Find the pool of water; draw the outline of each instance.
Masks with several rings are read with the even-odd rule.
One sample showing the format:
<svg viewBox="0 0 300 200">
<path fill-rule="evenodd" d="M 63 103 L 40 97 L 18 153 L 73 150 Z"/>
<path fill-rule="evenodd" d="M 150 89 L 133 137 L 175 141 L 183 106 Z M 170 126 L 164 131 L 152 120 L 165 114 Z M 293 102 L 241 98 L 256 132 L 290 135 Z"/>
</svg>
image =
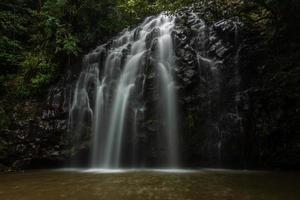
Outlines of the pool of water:
<svg viewBox="0 0 300 200">
<path fill-rule="evenodd" d="M 115 171 L 103 170 L 47 170 L 0 174 L 0 199 L 3 200 L 102 200 L 300 200 L 300 172 L 273 172 L 251 171 L 219 170 L 123 170 Z"/>
</svg>

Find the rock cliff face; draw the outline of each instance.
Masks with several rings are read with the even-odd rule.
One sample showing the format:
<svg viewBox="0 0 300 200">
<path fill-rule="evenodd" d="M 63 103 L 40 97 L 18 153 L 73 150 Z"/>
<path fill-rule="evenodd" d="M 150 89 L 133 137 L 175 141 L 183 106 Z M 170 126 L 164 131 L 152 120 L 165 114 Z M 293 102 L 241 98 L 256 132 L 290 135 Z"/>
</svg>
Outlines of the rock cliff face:
<svg viewBox="0 0 300 200">
<path fill-rule="evenodd" d="M 294 166 L 299 165 L 299 159 L 293 162 L 289 156 L 287 161 L 276 165 L 277 159 L 282 159 L 283 155 L 296 155 L 300 148 L 299 137 L 295 141 L 284 143 L 293 146 L 292 152 L 277 150 L 272 155 L 272 151 L 277 147 L 267 142 L 271 137 L 260 134 L 265 118 L 258 113 L 260 104 L 253 100 L 260 95 L 252 82 L 257 78 L 256 70 L 260 67 L 252 60 L 258 53 L 247 44 L 247 35 L 243 33 L 243 24 L 235 17 L 214 22 L 210 21 L 203 9 L 190 7 L 177 12 L 175 16 L 175 26 L 172 33 L 175 55 L 175 78 L 178 101 L 178 119 L 181 166 L 192 167 L 199 166 L 245 168 L 261 167 L 265 164 L 275 163 L 275 167 L 290 163 Z M 67 163 L 79 161 L 80 165 L 87 165 L 91 147 L 91 119 L 83 119 L 85 129 L 84 134 L 78 139 L 70 127 L 69 114 L 72 102 L 75 85 L 75 81 L 78 77 L 78 70 L 70 70 L 50 91 L 40 118 L 20 123 L 17 130 L 13 135 L 8 132 L 2 142 L 16 140 L 13 147 L 7 143 L 13 150 L 6 153 L 6 157 L 0 158 L 5 165 L 11 165 L 15 168 L 59 166 Z M 145 64 L 145 77 L 138 77 L 137 81 L 145 81 L 145 94 L 141 97 L 144 108 L 143 114 L 137 114 L 135 123 L 132 116 L 127 119 L 130 124 L 137 123 L 139 135 L 138 142 L 142 147 L 137 154 L 145 155 L 145 164 L 154 165 L 157 160 L 157 156 L 162 149 L 152 147 L 164 121 L 157 120 L 158 113 L 153 109 L 159 100 L 158 90 L 155 82 L 157 74 L 153 71 L 151 55 Z M 103 62 L 105 54 L 112 44 L 112 40 L 94 51 L 99 52 L 89 56 L 89 62 L 96 63 Z M 158 36 L 154 30 L 145 45 L 155 46 L 154 38 Z M 93 95 L 94 86 L 90 85 L 89 95 Z M 272 156 L 268 163 L 262 159 Z M 130 106 L 133 110 L 137 106 L 133 102 Z M 121 52 L 126 56 L 127 51 Z M 91 102 L 92 107 L 96 102 Z M 127 143 L 131 143 L 129 137 Z"/>
<path fill-rule="evenodd" d="M 176 27 L 174 38 L 176 46 L 177 64 L 177 74 L 180 91 L 180 104 L 182 112 L 182 136 L 184 155 L 185 162 L 193 165 L 210 166 L 224 166 L 227 162 L 236 165 L 242 162 L 243 136 L 243 119 L 240 109 L 242 98 L 239 93 L 240 91 L 241 78 L 240 74 L 239 53 L 242 44 L 239 40 L 239 31 L 242 25 L 237 19 L 226 19 L 212 23 L 202 20 L 203 14 L 199 11 L 189 8 L 177 14 Z"/>
<path fill-rule="evenodd" d="M 213 23 L 205 22 L 202 18 L 203 14 L 196 9 L 186 8 L 176 14 L 174 30 L 172 36 L 175 54 L 175 69 L 176 89 L 178 94 L 179 120 L 180 155 L 182 166 L 221 166 L 227 162 L 241 167 L 243 155 L 243 127 L 240 109 L 242 98 L 239 93 L 241 78 L 239 71 L 239 53 L 240 49 L 239 34 L 239 29 L 242 24 L 236 19 L 226 19 Z M 160 113 L 155 109 L 159 103 L 161 97 L 156 83 L 158 75 L 155 70 L 154 58 L 150 52 L 147 56 L 143 74 L 146 75 L 137 78 L 138 82 L 144 82 L 145 92 L 141 96 L 139 102 L 131 102 L 129 110 L 133 110 L 137 107 L 137 103 L 144 109 L 143 113 L 139 111 L 135 122 L 134 116 L 129 116 L 126 123 L 130 124 L 137 123 L 138 138 L 136 143 L 142 147 L 139 151 L 137 157 L 144 157 L 144 165 L 151 166 L 160 160 L 159 156 L 164 149 L 154 144 L 161 133 L 161 128 L 165 122 L 159 117 Z M 84 164 L 83 160 L 87 161 L 88 153 L 91 148 L 91 136 L 89 131 L 92 127 L 91 120 L 86 119 L 83 125 L 85 132 L 80 139 L 70 136 L 70 143 L 74 144 L 73 151 L 69 153 Z M 103 63 L 108 50 L 112 47 L 113 40 L 99 47 L 85 59 L 90 63 Z M 155 48 L 156 42 L 155 38 L 160 34 L 154 31 L 146 39 L 146 46 Z M 95 86 L 91 83 L 87 90 L 90 96 L 95 95 Z M 91 97 L 89 104 L 93 107 L 95 103 Z M 129 136 L 126 143 L 130 146 L 131 140 Z M 126 132 L 133 131 L 128 126 Z M 127 54 L 125 50 L 123 54 L 124 59 Z M 118 71 L 115 71 L 116 77 L 118 77 Z"/>
</svg>

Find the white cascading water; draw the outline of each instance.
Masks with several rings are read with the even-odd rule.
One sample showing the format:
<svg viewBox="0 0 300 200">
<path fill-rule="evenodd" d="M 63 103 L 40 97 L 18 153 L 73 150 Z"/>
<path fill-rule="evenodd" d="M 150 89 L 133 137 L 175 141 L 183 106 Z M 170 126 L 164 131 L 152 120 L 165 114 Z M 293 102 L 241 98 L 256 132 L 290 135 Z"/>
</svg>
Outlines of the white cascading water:
<svg viewBox="0 0 300 200">
<path fill-rule="evenodd" d="M 161 98 L 160 103 L 165 110 L 161 115 L 164 122 L 163 130 L 161 134 L 167 160 L 163 167 L 178 168 L 177 113 L 175 83 L 173 76 L 174 63 L 174 52 L 171 33 L 174 27 L 174 18 L 163 14 L 153 18 L 148 18 L 139 26 L 131 31 L 127 30 L 122 33 L 119 37 L 115 38 L 109 48 L 103 45 L 99 47 L 85 57 L 84 68 L 77 82 L 70 113 L 70 121 L 77 134 L 82 134 L 78 138 L 85 134 L 86 129 L 82 128 L 84 122 L 90 120 L 92 129 L 91 168 L 118 168 L 122 167 L 122 150 L 125 134 L 131 134 L 132 143 L 125 143 L 132 145 L 129 149 L 131 149 L 132 161 L 133 164 L 138 163 L 137 158 L 137 142 L 135 141 L 139 134 L 138 129 L 138 116 L 142 116 L 145 109 L 138 97 L 144 94 L 146 77 L 144 67 L 148 55 L 153 54 L 158 80 Z M 133 130 L 127 131 L 127 124 L 129 116 L 133 116 Z M 98 58 L 102 56 L 104 57 L 102 63 Z M 136 103 L 130 108 L 132 101 Z M 95 57 L 99 60 L 95 62 Z"/>
</svg>

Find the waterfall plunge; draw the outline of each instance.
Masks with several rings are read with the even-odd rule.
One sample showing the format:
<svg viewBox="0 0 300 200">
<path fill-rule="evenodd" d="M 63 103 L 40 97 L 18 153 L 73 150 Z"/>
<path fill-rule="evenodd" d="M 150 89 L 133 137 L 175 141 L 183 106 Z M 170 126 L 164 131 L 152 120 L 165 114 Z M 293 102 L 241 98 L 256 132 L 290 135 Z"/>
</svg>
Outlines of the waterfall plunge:
<svg viewBox="0 0 300 200">
<path fill-rule="evenodd" d="M 77 134 L 77 142 L 87 134 L 85 126 L 91 125 L 91 138 L 92 142 L 91 155 L 91 168 L 118 168 L 122 167 L 123 156 L 122 150 L 125 145 L 131 145 L 132 167 L 138 167 L 141 159 L 137 155 L 138 148 L 137 146 L 139 134 L 139 123 L 143 122 L 143 117 L 138 121 L 138 117 L 143 115 L 145 109 L 154 109 L 152 108 L 145 108 L 141 97 L 145 92 L 145 84 L 147 76 L 145 72 L 145 65 L 150 54 L 152 56 L 158 80 L 160 98 L 159 103 L 162 109 L 161 115 L 163 123 L 162 133 L 160 133 L 160 142 L 164 148 L 164 157 L 159 160 L 166 160 L 160 167 L 178 168 L 178 162 L 177 116 L 175 83 L 173 78 L 174 58 L 174 53 L 171 34 L 174 24 L 174 18 L 162 14 L 154 18 L 148 18 L 138 27 L 130 31 L 126 30 L 118 37 L 114 39 L 110 47 L 103 45 L 99 47 L 85 57 L 84 68 L 77 82 L 72 103 L 70 115 L 70 121 L 73 132 Z M 124 137 L 128 137 L 129 133 L 131 142 L 124 143 Z M 130 132 L 127 130 L 131 123 L 133 127 Z M 132 123 L 129 122 L 130 116 L 133 116 Z M 101 56 L 104 57 L 101 61 Z"/>
</svg>

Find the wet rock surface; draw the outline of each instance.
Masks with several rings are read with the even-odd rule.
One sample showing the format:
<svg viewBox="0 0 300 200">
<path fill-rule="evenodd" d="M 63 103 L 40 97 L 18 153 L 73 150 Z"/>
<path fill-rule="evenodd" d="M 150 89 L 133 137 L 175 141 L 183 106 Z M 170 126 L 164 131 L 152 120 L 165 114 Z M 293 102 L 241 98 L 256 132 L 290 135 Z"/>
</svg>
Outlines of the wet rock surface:
<svg viewBox="0 0 300 200">
<path fill-rule="evenodd" d="M 197 165 L 219 166 L 236 160 L 240 161 L 242 156 L 238 150 L 235 155 L 233 148 L 240 149 L 240 144 L 236 141 L 243 137 L 240 128 L 242 118 L 238 108 L 239 102 L 237 98 L 240 82 L 238 52 L 241 44 L 238 40 L 238 36 L 239 28 L 243 25 L 236 19 L 226 19 L 213 23 L 202 20 L 203 15 L 195 10 L 188 8 L 177 14 L 177 19 L 176 28 L 174 32 L 174 40 L 176 47 L 177 64 L 175 69 L 178 82 L 179 92 L 179 102 L 183 116 L 181 121 L 182 135 L 183 159 L 186 163 L 193 163 Z M 239 163 L 235 163 L 232 165 L 239 165 Z"/>
<path fill-rule="evenodd" d="M 243 117 L 239 109 L 242 100 L 244 100 L 239 91 L 241 82 L 239 59 L 239 51 L 242 44 L 239 40 L 239 30 L 242 25 L 237 18 L 225 19 L 215 22 L 205 22 L 203 13 L 194 8 L 187 8 L 175 14 L 175 25 L 172 35 L 174 46 L 176 63 L 174 69 L 180 114 L 180 119 L 178 120 L 180 136 L 180 155 L 183 165 L 192 166 L 221 166 L 231 162 L 233 166 L 242 167 L 243 163 L 243 127 L 242 121 Z M 137 88 L 136 92 L 141 96 L 137 101 L 130 101 L 129 110 L 137 110 L 137 121 L 133 122 L 135 116 L 129 116 L 126 122 L 127 132 L 132 132 L 131 125 L 137 122 L 138 144 L 144 147 L 137 153 L 137 157 L 147 157 L 145 164 L 149 166 L 159 162 L 158 155 L 163 154 L 163 147 L 154 147 L 165 122 L 160 119 L 161 112 L 157 111 L 157 106 L 161 100 L 157 83 L 158 75 L 155 69 L 155 52 L 149 51 L 146 55 L 145 63 L 141 63 L 142 75 L 137 80 L 136 85 L 141 85 L 145 88 Z M 154 50 L 157 43 L 156 38 L 159 34 L 155 28 L 146 38 L 146 46 Z M 98 48 L 95 52 L 100 55 L 106 55 L 114 41 L 112 41 Z M 95 53 L 90 53 L 86 59 L 91 63 L 98 63 L 101 67 L 105 57 L 95 59 Z M 89 149 L 90 136 L 81 136 L 80 142 L 87 145 L 85 149 Z M 112 68 L 111 72 L 117 79 L 122 69 Z M 89 130 L 92 125 L 88 119 L 82 126 Z M 128 136 L 124 146 L 130 146 L 132 138 Z M 91 84 L 89 94 L 92 98 L 95 84 Z M 91 109 L 95 104 L 90 97 Z M 130 153 L 130 149 L 125 148 L 124 152 Z M 130 165 L 130 161 L 123 161 Z M 141 30 L 136 29 L 136 34 Z M 132 47 L 128 45 L 128 51 Z"/>
<path fill-rule="evenodd" d="M 239 140 L 241 133 L 240 126 L 241 116 L 237 108 L 239 103 L 237 97 L 239 84 L 238 53 L 239 46 L 237 43 L 239 22 L 232 19 L 225 19 L 214 23 L 203 21 L 203 13 L 195 8 L 186 8 L 176 14 L 175 27 L 172 36 L 175 51 L 176 61 L 174 71 L 178 96 L 178 106 L 181 114 L 178 123 L 180 127 L 180 142 L 181 160 L 189 166 L 206 164 L 211 166 L 221 164 L 224 159 L 240 160 L 240 154 L 234 155 L 232 148 L 241 149 L 234 141 Z M 18 155 L 22 155 L 22 158 L 16 157 L 12 165 L 14 169 L 28 168 L 34 160 L 41 160 L 46 163 L 59 162 L 66 160 L 69 155 L 75 160 L 87 161 L 90 147 L 90 132 L 92 124 L 88 113 L 83 113 L 81 124 L 69 124 L 69 112 L 72 104 L 75 81 L 78 77 L 77 73 L 70 71 L 54 87 L 50 89 L 46 105 L 42 111 L 41 117 L 30 122 L 20 122 L 17 137 L 17 143 L 14 149 Z M 137 85 L 142 85 L 144 80 L 144 87 L 137 90 L 140 94 L 140 100 L 136 102 L 131 102 L 132 110 L 139 106 L 137 118 L 139 136 L 138 141 L 139 145 L 144 147 L 135 155 L 141 157 L 146 154 L 147 160 L 145 164 L 152 165 L 157 162 L 157 155 L 162 153 L 162 148 L 155 148 L 154 144 L 159 137 L 164 122 L 158 120 L 160 113 L 154 109 L 160 100 L 159 88 L 156 82 L 158 78 L 155 70 L 155 52 L 148 51 L 146 62 L 142 64 L 145 77 L 137 78 Z M 84 58 L 83 64 L 103 63 L 109 49 L 115 44 L 111 41 L 101 46 Z M 156 38 L 159 34 L 158 30 L 154 29 L 146 38 L 146 46 L 155 49 L 157 44 Z M 95 81 L 90 80 L 88 91 L 90 100 L 95 94 Z M 118 78 L 122 69 L 111 68 L 112 78 Z M 123 57 L 117 62 L 123 62 L 131 46 L 129 44 L 128 51 L 122 51 Z M 132 124 L 133 116 L 131 116 L 126 123 Z M 69 126 L 76 127 L 72 132 L 68 132 Z M 90 106 L 95 106 L 95 102 L 90 101 Z M 129 136 L 127 144 L 132 140 Z M 126 132 L 131 132 L 130 127 Z M 137 34 L 141 30 L 136 29 Z M 116 84 L 112 80 L 110 84 Z M 82 135 L 82 131 L 87 133 Z"/>
<path fill-rule="evenodd" d="M 68 92 L 67 82 L 65 79 L 60 81 L 57 85 L 49 90 L 48 98 L 42 106 L 40 102 L 30 101 L 25 102 L 23 105 L 16 105 L 14 109 L 14 113 L 16 124 L 11 130 L 1 130 L 0 139 L 1 140 L 0 157 L 1 162 L 8 166 L 7 170 L 18 170 L 36 168 L 50 168 L 63 166 L 67 161 L 69 156 L 67 151 L 68 147 L 67 117 L 68 113 Z"/>
<path fill-rule="evenodd" d="M 256 63 L 251 60 L 257 53 L 255 47 L 247 46 L 247 34 L 242 33 L 244 24 L 234 17 L 215 21 L 210 21 L 202 8 L 184 8 L 176 14 L 175 25 L 172 35 L 175 52 L 176 65 L 174 69 L 180 117 L 178 121 L 180 137 L 180 152 L 182 166 L 200 166 L 242 168 L 260 167 L 267 163 L 271 163 L 276 167 L 286 164 L 294 166 L 299 165 L 300 143 L 296 140 L 282 143 L 279 135 L 275 140 L 274 145 L 268 142 L 269 136 L 263 132 L 266 125 L 281 121 L 283 111 L 277 110 L 273 117 L 267 117 L 267 113 L 260 113 L 263 105 L 250 103 L 262 96 L 263 91 L 253 87 L 252 83 L 255 76 Z M 82 126 L 86 135 L 79 135 L 69 131 L 69 113 L 72 103 L 75 80 L 79 78 L 78 69 L 74 69 L 65 74 L 57 84 L 49 89 L 49 95 L 39 117 L 19 122 L 13 131 L 2 131 L 0 135 L 0 164 L 0 171 L 8 166 L 17 169 L 58 166 L 67 162 L 72 158 L 78 158 L 84 163 L 88 163 L 88 156 L 91 144 L 90 139 L 91 120 L 88 114 L 83 117 Z M 131 102 L 130 109 L 137 108 L 137 118 L 139 137 L 139 145 L 145 147 L 136 153 L 138 157 L 144 155 L 148 158 L 144 163 L 155 165 L 156 156 L 163 151 L 159 148 L 151 148 L 158 138 L 158 134 L 164 122 L 157 120 L 157 116 L 161 113 L 155 111 L 157 103 L 160 99 L 156 82 L 157 78 L 153 51 L 156 47 L 157 30 L 153 31 L 146 40 L 146 46 L 152 48 L 145 54 L 147 58 L 142 69 L 145 75 L 137 78 L 137 85 L 145 85 L 138 90 L 140 106 L 135 102 Z M 95 63 L 104 63 L 107 52 L 113 45 L 113 40 L 94 50 L 84 62 Z M 111 79 L 117 79 L 122 69 L 114 67 L 110 72 L 115 75 Z M 92 81 L 89 85 L 89 95 L 94 96 L 95 87 Z M 129 50 L 121 51 L 122 57 L 118 62 L 124 62 Z M 30 103 L 21 108 L 30 112 Z M 128 123 L 133 124 L 133 116 L 128 116 Z M 286 150 L 286 145 L 291 146 L 291 153 Z M 277 128 L 273 127 L 274 133 L 278 133 Z M 112 86 L 116 85 L 116 81 L 111 81 Z M 91 100 L 91 108 L 96 104 Z M 127 145 L 131 139 L 127 137 Z M 130 128 L 126 132 L 133 132 Z M 17 114 L 19 108 L 14 110 Z M 130 45 L 126 48 L 131 49 Z"/>
</svg>

